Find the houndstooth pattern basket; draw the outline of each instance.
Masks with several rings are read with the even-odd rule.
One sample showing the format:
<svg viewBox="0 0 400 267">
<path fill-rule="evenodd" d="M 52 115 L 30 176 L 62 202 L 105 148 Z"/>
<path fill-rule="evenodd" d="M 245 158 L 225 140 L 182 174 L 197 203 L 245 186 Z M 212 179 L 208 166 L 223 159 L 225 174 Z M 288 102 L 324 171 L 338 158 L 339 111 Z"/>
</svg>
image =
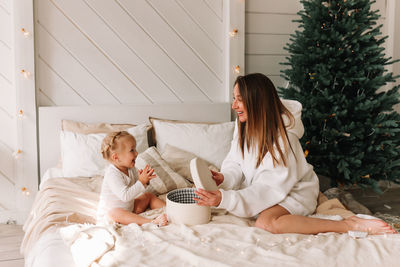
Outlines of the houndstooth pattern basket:
<svg viewBox="0 0 400 267">
<path fill-rule="evenodd" d="M 174 190 L 168 193 L 166 199 L 166 211 L 169 221 L 173 223 L 191 225 L 202 224 L 210 222 L 211 212 L 210 207 L 202 206 L 197 205 L 195 200 L 193 198 L 197 196 L 194 192 L 197 189 L 193 188 L 183 188 Z"/>
</svg>

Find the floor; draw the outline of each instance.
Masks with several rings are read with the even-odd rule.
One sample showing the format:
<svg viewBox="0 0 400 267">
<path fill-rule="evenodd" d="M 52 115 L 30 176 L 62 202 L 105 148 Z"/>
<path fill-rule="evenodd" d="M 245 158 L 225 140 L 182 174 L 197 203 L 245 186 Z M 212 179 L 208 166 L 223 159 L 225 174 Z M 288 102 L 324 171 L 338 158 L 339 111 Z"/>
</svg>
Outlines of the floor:
<svg viewBox="0 0 400 267">
<path fill-rule="evenodd" d="M 348 190 L 353 196 L 356 200 L 365 206 L 374 214 L 378 212 L 381 213 L 392 214 L 390 215 L 400 216 L 400 188 L 392 188 L 384 190 L 386 191 L 381 195 L 378 194 L 371 189 L 362 190 L 358 189 Z"/>
<path fill-rule="evenodd" d="M 14 225 L 0 224 L 0 267 L 24 267 L 24 260 L 22 256 L 19 251 L 20 246 L 23 236 L 22 225 Z"/>
</svg>

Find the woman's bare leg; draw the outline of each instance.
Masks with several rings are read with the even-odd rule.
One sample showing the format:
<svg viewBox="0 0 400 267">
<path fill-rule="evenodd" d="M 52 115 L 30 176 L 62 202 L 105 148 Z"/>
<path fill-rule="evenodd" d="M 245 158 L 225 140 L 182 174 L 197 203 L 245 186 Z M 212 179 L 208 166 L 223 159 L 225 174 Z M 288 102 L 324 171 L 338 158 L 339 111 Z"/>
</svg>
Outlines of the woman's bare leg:
<svg viewBox="0 0 400 267">
<path fill-rule="evenodd" d="M 109 217 L 114 221 L 122 224 L 127 225 L 131 223 L 135 223 L 139 225 L 145 224 L 146 223 L 150 223 L 152 220 L 143 217 L 139 215 L 124 209 L 120 208 L 116 208 L 111 210 L 108 214 Z"/>
<path fill-rule="evenodd" d="M 135 199 L 133 212 L 137 214 L 139 214 L 143 212 L 149 207 L 151 208 L 149 209 L 156 209 L 161 208 L 165 206 L 165 202 L 155 196 L 154 194 L 150 193 L 145 193 Z"/>
<path fill-rule="evenodd" d="M 286 209 L 278 205 L 276 205 L 261 212 L 255 224 L 256 227 L 267 230 L 272 233 L 289 233 L 312 234 L 316 234 L 326 232 L 331 232 L 344 233 L 350 230 L 355 231 L 363 231 L 372 234 L 397 233 L 394 229 L 385 222 L 378 219 L 363 219 L 353 216 L 341 221 L 336 221 L 295 215 L 291 215 Z"/>
</svg>

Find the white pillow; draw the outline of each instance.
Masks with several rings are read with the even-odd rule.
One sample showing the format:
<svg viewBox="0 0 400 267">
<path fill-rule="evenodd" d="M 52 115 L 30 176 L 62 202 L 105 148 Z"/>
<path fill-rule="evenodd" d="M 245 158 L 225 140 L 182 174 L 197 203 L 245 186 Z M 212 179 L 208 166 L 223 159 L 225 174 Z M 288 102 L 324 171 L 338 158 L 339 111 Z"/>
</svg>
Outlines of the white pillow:
<svg viewBox="0 0 400 267">
<path fill-rule="evenodd" d="M 105 167 L 110 163 L 103 159 L 100 151 L 101 149 L 101 144 L 104 138 L 107 134 L 106 133 L 88 134 L 87 135 L 65 131 L 61 131 L 60 138 L 61 150 L 62 168 L 64 177 L 91 177 L 97 175 L 103 175 Z M 126 130 L 135 137 L 137 144 L 136 148 L 139 154 L 148 148 L 147 131 L 148 127 L 145 123 L 128 129 Z"/>
<path fill-rule="evenodd" d="M 223 161 L 230 149 L 235 123 L 233 122 L 217 123 L 213 124 L 201 123 L 192 123 L 176 122 L 156 119 L 152 118 L 151 121 L 153 125 L 158 150 L 162 153 L 164 152 L 166 144 L 168 144 L 194 154 L 199 157 L 220 168 Z"/>
</svg>

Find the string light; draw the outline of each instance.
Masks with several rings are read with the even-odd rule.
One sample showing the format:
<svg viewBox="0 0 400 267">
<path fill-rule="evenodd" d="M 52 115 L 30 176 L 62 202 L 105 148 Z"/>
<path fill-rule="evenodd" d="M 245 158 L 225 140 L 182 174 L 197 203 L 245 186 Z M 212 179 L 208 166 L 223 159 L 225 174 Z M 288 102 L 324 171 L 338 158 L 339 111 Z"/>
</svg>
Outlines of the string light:
<svg viewBox="0 0 400 267">
<path fill-rule="evenodd" d="M 21 73 L 27 80 L 30 76 L 32 74 L 30 72 L 23 69 L 22 68 Z"/>
<path fill-rule="evenodd" d="M 238 33 L 238 29 L 234 28 L 231 32 L 229 32 L 230 37 L 233 37 L 237 35 Z"/>
<path fill-rule="evenodd" d="M 30 191 L 25 187 L 23 187 L 21 188 L 22 194 L 24 194 L 25 196 L 29 196 L 30 195 Z"/>
<path fill-rule="evenodd" d="M 21 108 L 18 112 L 18 118 L 21 119 L 25 118 L 25 115 L 22 109 Z"/>
<path fill-rule="evenodd" d="M 22 152 L 20 149 L 18 149 L 12 154 L 15 159 L 18 159 L 20 156 Z"/>
<path fill-rule="evenodd" d="M 25 28 L 21 28 L 21 31 L 26 38 L 28 38 L 30 36 L 30 32 L 26 31 Z"/>
<path fill-rule="evenodd" d="M 240 73 L 240 69 L 239 65 L 236 65 L 234 71 L 235 69 L 235 71 L 238 75 Z"/>
</svg>

